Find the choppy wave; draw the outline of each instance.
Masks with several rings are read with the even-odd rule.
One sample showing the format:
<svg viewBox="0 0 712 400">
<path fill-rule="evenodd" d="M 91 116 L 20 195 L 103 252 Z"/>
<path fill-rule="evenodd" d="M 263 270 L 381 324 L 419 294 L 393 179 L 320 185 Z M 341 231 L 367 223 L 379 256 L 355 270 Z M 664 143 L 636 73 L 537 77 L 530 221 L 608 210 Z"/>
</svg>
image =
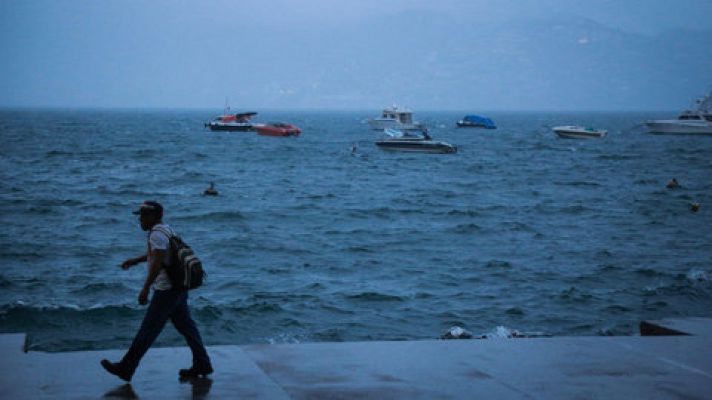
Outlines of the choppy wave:
<svg viewBox="0 0 712 400">
<path fill-rule="evenodd" d="M 98 304 L 82 307 L 76 304 L 70 304 L 66 303 L 62 304 L 50 303 L 42 305 L 29 305 L 22 301 L 17 301 L 13 304 L 0 305 L 0 315 L 7 319 L 17 316 L 26 321 L 35 319 L 45 321 L 51 325 L 66 324 L 70 326 L 75 321 L 81 321 L 80 314 L 88 317 L 86 318 L 120 316 L 140 312 L 138 306 L 120 305 L 104 305 Z"/>
<path fill-rule="evenodd" d="M 6 278 L 1 275 L 0 276 L 0 288 L 8 288 L 14 286 L 14 282 L 11 280 Z"/>
<path fill-rule="evenodd" d="M 686 273 L 686 278 L 691 281 L 696 282 L 709 282 L 710 280 L 710 276 L 708 272 L 704 270 L 700 269 L 692 269 Z"/>
<path fill-rule="evenodd" d="M 360 301 L 379 302 L 401 302 L 407 300 L 400 296 L 376 292 L 362 292 L 360 293 L 353 294 L 345 296 L 347 299 Z"/>
<path fill-rule="evenodd" d="M 181 222 L 213 222 L 222 222 L 239 221 L 247 219 L 242 212 L 236 211 L 216 211 L 214 212 L 203 213 L 195 214 L 185 215 L 174 217 L 173 220 Z"/>
<path fill-rule="evenodd" d="M 473 210 L 451 210 L 447 212 L 448 217 L 449 216 L 456 217 L 477 217 L 482 215 L 478 212 Z"/>
<path fill-rule="evenodd" d="M 572 181 L 568 182 L 554 182 L 555 185 L 565 186 L 582 187 L 598 187 L 602 186 L 600 184 L 596 182 L 586 181 Z"/>
<path fill-rule="evenodd" d="M 484 265 L 488 268 L 501 269 L 505 269 L 512 268 L 512 264 L 509 262 L 504 260 L 500 260 L 492 259 L 494 260 L 490 260 Z"/>
<path fill-rule="evenodd" d="M 543 332 L 523 332 L 516 329 L 509 328 L 504 326 L 498 326 L 489 332 L 481 334 L 476 338 L 483 339 L 505 339 L 520 338 L 543 337 L 552 336 Z"/>
<path fill-rule="evenodd" d="M 601 160 L 612 161 L 617 161 L 634 160 L 642 157 L 640 155 L 630 154 L 606 154 L 604 155 L 599 155 L 597 158 Z"/>
<path fill-rule="evenodd" d="M 642 267 L 640 268 L 635 269 L 635 273 L 641 275 L 648 277 L 664 276 L 668 274 L 665 274 L 667 273 L 651 268 Z"/>
<path fill-rule="evenodd" d="M 577 288 L 573 286 L 560 292 L 558 296 L 559 299 L 572 302 L 587 303 L 594 298 L 593 294 L 584 292 Z"/>
<path fill-rule="evenodd" d="M 460 234 L 469 234 L 477 232 L 482 230 L 482 228 L 478 225 L 474 223 L 468 223 L 466 224 L 460 224 L 454 227 L 448 229 L 448 231 L 453 233 Z"/>
<path fill-rule="evenodd" d="M 392 219 L 397 217 L 400 215 L 411 215 L 426 214 L 426 211 L 418 208 L 404 209 L 388 207 L 376 207 L 378 208 L 373 208 L 349 210 L 349 215 L 356 217 L 373 217 L 387 219 Z"/>
<path fill-rule="evenodd" d="M 100 283 L 93 283 L 85 285 L 79 288 L 76 288 L 71 291 L 74 295 L 87 295 L 106 292 L 116 292 L 127 291 L 131 289 L 126 285 L 122 283 L 115 282 L 107 283 L 102 282 Z"/>
</svg>

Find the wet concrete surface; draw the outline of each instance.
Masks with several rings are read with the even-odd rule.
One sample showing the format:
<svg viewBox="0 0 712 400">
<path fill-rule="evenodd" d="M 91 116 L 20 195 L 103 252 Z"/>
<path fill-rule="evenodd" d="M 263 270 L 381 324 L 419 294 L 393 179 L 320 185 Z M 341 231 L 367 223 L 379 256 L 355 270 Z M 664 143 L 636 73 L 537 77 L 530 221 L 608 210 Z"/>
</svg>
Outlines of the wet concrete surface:
<svg viewBox="0 0 712 400">
<path fill-rule="evenodd" d="M 712 399 L 712 339 L 706 335 L 673 336 L 579 337 L 512 339 L 286 344 L 279 345 L 211 346 L 208 350 L 214 363 L 215 372 L 211 377 L 180 382 L 177 369 L 189 367 L 191 357 L 188 348 L 154 348 L 148 352 L 129 385 L 107 373 L 98 364 L 103 357 L 116 361 L 122 356 L 123 350 L 67 352 L 59 353 L 23 352 L 24 335 L 0 335 L 0 344 L 4 357 L 0 358 L 0 398 L 15 399 L 56 398 L 180 399 L 184 398 L 295 399 L 452 399 L 459 398 L 531 399 Z M 693 323 L 703 333 L 708 331 L 702 325 L 712 326 L 712 319 Z"/>
</svg>

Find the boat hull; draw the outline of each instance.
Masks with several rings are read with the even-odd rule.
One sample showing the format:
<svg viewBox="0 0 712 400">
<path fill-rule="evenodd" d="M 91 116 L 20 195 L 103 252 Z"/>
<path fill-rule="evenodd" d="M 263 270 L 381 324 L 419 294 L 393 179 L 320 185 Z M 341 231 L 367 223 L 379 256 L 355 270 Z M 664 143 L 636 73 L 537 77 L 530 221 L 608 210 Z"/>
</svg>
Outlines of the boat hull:
<svg viewBox="0 0 712 400">
<path fill-rule="evenodd" d="M 661 120 L 652 120 L 645 123 L 650 133 L 663 134 L 682 134 L 693 135 L 697 134 L 706 135 L 712 135 L 712 123 L 704 121 Z"/>
<path fill-rule="evenodd" d="M 260 136 L 265 136 L 282 137 L 293 136 L 299 136 L 301 132 L 299 128 L 281 128 L 266 126 L 259 126 L 254 128 Z"/>
<path fill-rule="evenodd" d="M 245 132 L 254 131 L 254 125 L 250 123 L 218 123 L 210 122 L 205 125 L 212 131 L 222 131 Z"/>
<path fill-rule="evenodd" d="M 458 127 L 465 128 L 471 128 L 492 129 L 496 129 L 496 127 L 494 126 L 489 126 L 481 124 L 468 122 L 466 121 L 459 121 L 456 123 Z"/>
<path fill-rule="evenodd" d="M 444 142 L 426 141 L 400 141 L 382 140 L 375 143 L 381 149 L 390 151 L 409 152 L 423 153 L 440 154 L 452 154 L 457 152 L 457 147 Z"/>
<path fill-rule="evenodd" d="M 607 135 L 607 130 L 600 130 L 592 128 L 587 128 L 580 126 L 558 126 L 551 129 L 561 138 L 576 139 L 593 139 L 602 138 Z"/>
<path fill-rule="evenodd" d="M 426 128 L 420 123 L 404 124 L 399 121 L 392 119 L 369 119 L 368 123 L 372 130 L 383 130 L 387 129 L 404 130 L 422 130 Z"/>
<path fill-rule="evenodd" d="M 558 136 L 562 138 L 575 139 L 593 139 L 605 137 L 605 134 L 593 133 L 570 132 L 560 131 L 554 131 Z"/>
</svg>

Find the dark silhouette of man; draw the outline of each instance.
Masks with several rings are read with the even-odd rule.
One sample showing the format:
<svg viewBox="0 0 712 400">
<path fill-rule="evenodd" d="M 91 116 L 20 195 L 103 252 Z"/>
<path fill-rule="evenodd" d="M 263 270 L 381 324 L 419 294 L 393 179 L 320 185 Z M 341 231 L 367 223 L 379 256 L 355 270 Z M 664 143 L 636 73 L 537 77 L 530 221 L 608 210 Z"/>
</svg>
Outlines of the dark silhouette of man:
<svg viewBox="0 0 712 400">
<path fill-rule="evenodd" d="M 126 381 L 130 381 L 141 359 L 151 346 L 162 330 L 169 318 L 179 333 L 183 335 L 192 352 L 193 362 L 191 368 L 179 370 L 179 375 L 183 378 L 205 376 L 213 372 L 212 366 L 198 330 L 190 315 L 187 301 L 189 296 L 187 290 L 173 287 L 165 267 L 172 264 L 174 256 L 170 250 L 170 235 L 174 234 L 170 227 L 162 222 L 163 208 L 160 203 L 153 201 L 146 201 L 133 213 L 139 215 L 142 230 L 149 232 L 147 250 L 145 254 L 125 260 L 120 267 L 125 270 L 142 262 L 147 261 L 148 271 L 143 287 L 138 296 L 138 303 L 142 305 L 148 304 L 149 291 L 153 287 L 153 295 L 140 328 L 127 352 L 120 362 L 114 363 L 105 359 L 101 360 L 101 365 L 109 372 Z"/>
</svg>

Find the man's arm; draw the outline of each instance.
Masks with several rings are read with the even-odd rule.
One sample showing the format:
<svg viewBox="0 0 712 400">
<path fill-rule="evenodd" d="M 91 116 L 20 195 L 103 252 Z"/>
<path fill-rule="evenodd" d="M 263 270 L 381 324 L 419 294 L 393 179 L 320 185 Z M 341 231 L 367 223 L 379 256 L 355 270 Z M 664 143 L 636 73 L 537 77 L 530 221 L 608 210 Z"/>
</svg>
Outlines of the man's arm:
<svg viewBox="0 0 712 400">
<path fill-rule="evenodd" d="M 160 271 L 163 265 L 163 261 L 166 251 L 157 249 L 151 251 L 151 261 L 148 270 L 147 276 L 142 289 L 139 295 L 138 300 L 139 304 L 147 304 L 148 300 L 148 296 L 150 289 L 151 284 L 154 282 Z"/>
<path fill-rule="evenodd" d="M 121 269 L 126 270 L 135 265 L 139 264 L 139 263 L 147 261 L 147 254 L 143 254 L 143 255 L 133 258 L 128 259 L 121 264 Z"/>
</svg>

